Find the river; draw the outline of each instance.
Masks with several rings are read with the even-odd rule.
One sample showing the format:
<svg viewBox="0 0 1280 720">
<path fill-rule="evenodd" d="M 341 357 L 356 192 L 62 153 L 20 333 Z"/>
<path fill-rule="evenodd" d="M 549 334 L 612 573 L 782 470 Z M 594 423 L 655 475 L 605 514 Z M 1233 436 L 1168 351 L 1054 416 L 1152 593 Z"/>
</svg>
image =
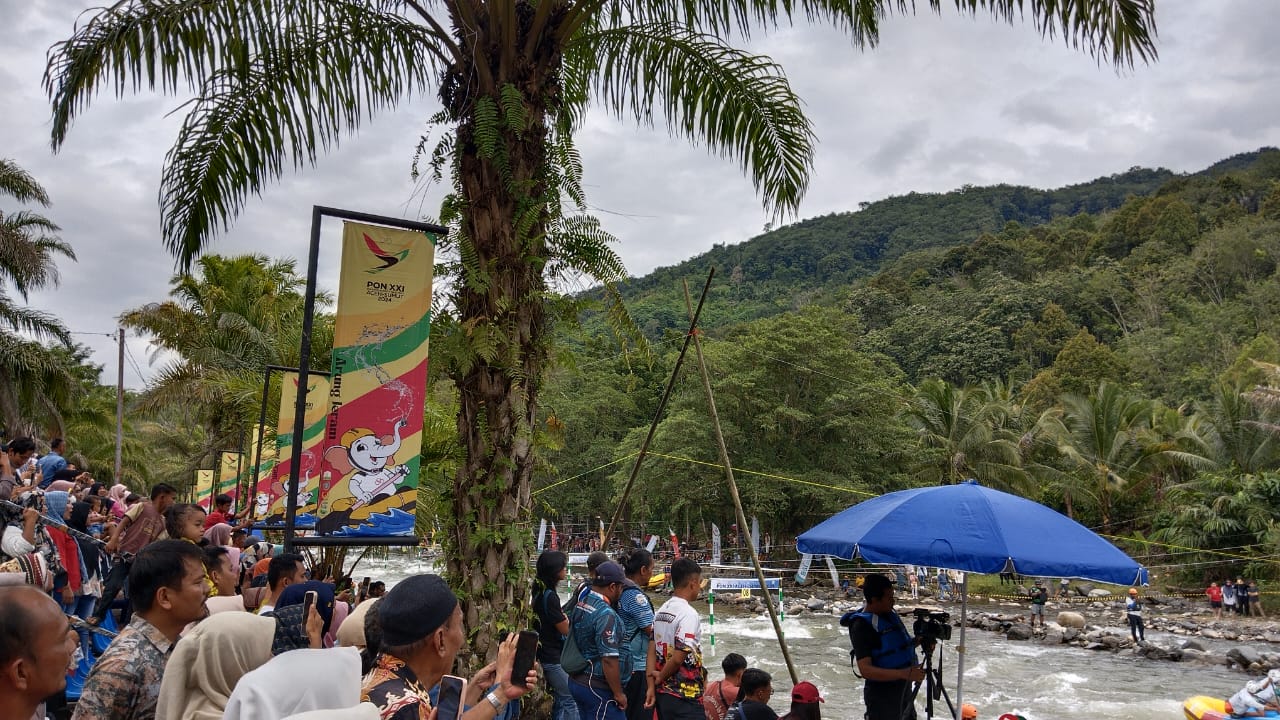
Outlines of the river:
<svg viewBox="0 0 1280 720">
<path fill-rule="evenodd" d="M 1191 695 L 1230 696 L 1248 680 L 1245 674 L 1219 666 L 1147 660 L 1122 652 L 1090 651 L 1066 645 L 1045 646 L 1032 642 L 1008 641 L 995 634 L 971 629 L 967 635 L 968 657 L 964 685 L 964 701 L 978 706 L 980 720 L 994 720 L 1006 712 L 1021 714 L 1029 720 L 1077 720 L 1081 718 L 1107 718 L 1141 720 L 1177 720 L 1182 717 L 1181 702 Z M 861 681 L 854 677 L 849 663 L 848 633 L 833 615 L 806 615 L 785 620 L 783 628 L 801 679 L 816 683 L 825 698 L 823 717 L 852 720 L 862 718 Z M 718 617 L 714 627 L 715 647 L 712 655 L 705 603 L 694 603 L 704 619 L 705 662 L 713 679 L 721 676 L 719 661 L 729 652 L 741 653 L 752 667 L 759 667 L 773 674 L 775 691 L 772 707 L 781 714 L 788 710 L 790 681 L 768 616 Z M 355 574 L 386 580 L 389 586 L 407 574 L 434 571 L 430 563 L 394 554 L 384 559 L 366 559 Z M 955 646 L 960 628 L 955 628 L 953 642 L 941 643 L 940 656 L 946 690 L 955 698 L 957 659 Z M 1162 633 L 1148 633 L 1148 639 L 1169 646 L 1179 639 Z M 942 704 L 934 711 L 937 718 L 947 715 Z M 663 598 L 655 594 L 654 601 L 660 604 Z M 920 718 L 925 718 L 920 698 Z"/>
</svg>

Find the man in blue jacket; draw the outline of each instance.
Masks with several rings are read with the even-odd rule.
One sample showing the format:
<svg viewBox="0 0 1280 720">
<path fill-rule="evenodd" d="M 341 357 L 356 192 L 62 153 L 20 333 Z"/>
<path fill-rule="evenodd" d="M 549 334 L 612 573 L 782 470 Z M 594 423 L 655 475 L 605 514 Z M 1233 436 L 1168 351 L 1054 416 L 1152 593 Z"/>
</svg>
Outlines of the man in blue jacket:
<svg viewBox="0 0 1280 720">
<path fill-rule="evenodd" d="M 924 680 L 925 671 L 918 661 L 915 648 L 920 642 L 911 636 L 901 618 L 894 610 L 894 583 L 884 575 L 872 574 L 867 576 L 862 589 L 866 603 L 861 611 L 847 615 L 842 624 L 848 625 L 857 672 L 865 681 L 863 694 L 867 720 L 912 720 L 916 717 L 911 684 Z"/>
</svg>

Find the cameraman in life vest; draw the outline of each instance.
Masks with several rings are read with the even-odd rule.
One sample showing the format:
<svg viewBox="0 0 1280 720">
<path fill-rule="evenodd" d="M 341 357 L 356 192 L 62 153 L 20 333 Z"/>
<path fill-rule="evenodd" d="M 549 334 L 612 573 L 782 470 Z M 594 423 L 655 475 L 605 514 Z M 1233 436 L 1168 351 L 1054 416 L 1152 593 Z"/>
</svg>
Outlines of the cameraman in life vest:
<svg viewBox="0 0 1280 720">
<path fill-rule="evenodd" d="M 912 637 L 902 619 L 894 610 L 894 587 L 891 579 L 879 574 L 867 575 L 862 590 L 866 601 L 862 610 L 846 614 L 841 620 L 841 624 L 849 627 L 855 670 L 865 681 L 863 694 L 866 720 L 915 720 L 916 714 L 913 699 L 912 684 L 924 681 L 925 670 L 918 660 L 915 647 L 922 644 L 921 639 Z M 926 651 L 931 651 L 932 640 L 927 642 Z"/>
</svg>

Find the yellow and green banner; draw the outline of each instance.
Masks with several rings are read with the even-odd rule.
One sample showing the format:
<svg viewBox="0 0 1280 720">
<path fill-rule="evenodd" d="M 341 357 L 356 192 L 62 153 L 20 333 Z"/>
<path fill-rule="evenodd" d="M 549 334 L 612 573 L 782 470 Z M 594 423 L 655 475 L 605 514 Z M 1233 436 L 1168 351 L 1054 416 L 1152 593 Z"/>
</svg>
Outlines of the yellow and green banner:
<svg viewBox="0 0 1280 720">
<path fill-rule="evenodd" d="M 199 469 L 195 471 L 195 502 L 207 511 L 212 508 L 213 487 L 215 472 L 211 469 Z"/>
<path fill-rule="evenodd" d="M 218 480 L 214 495 L 229 494 L 234 500 L 237 494 L 238 482 L 241 476 L 242 464 L 241 452 L 222 451 L 220 457 Z"/>
<path fill-rule="evenodd" d="M 328 413 L 325 432 L 316 530 L 323 534 L 370 536 L 405 536 L 413 533 L 427 372 L 432 277 L 434 265 L 434 238 L 424 233 L 347 222 L 344 228 Z"/>
<path fill-rule="evenodd" d="M 295 409 L 299 389 L 297 372 L 284 372 L 282 381 L 275 440 L 272 449 L 272 466 L 265 485 L 260 482 L 256 501 L 259 507 L 266 503 L 266 512 L 261 515 L 268 522 L 284 522 L 287 498 L 292 486 L 290 473 Z M 298 526 L 314 525 L 320 477 L 326 414 L 328 409 L 329 380 L 321 375 L 309 375 L 306 396 L 305 424 L 301 468 L 302 487 L 297 493 L 297 510 L 295 521 Z M 264 446 L 264 459 L 268 455 Z"/>
</svg>

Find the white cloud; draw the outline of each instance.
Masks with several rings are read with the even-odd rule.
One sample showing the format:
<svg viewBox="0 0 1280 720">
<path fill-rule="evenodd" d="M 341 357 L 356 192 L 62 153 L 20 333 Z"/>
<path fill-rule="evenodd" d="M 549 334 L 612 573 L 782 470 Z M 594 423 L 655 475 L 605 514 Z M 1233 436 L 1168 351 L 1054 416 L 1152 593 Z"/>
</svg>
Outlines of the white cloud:
<svg viewBox="0 0 1280 720">
<path fill-rule="evenodd" d="M 1205 4 L 1182 0 L 1158 5 L 1160 61 L 1119 73 L 1056 41 L 1044 40 L 1028 25 L 1011 26 L 945 13 L 887 20 L 879 49 L 859 53 L 836 30 L 798 26 L 753 39 L 750 46 L 782 63 L 802 99 L 820 137 L 814 172 L 801 217 L 854 209 L 859 202 L 912 191 L 942 191 L 968 183 L 1012 182 L 1051 188 L 1142 165 L 1194 171 L 1230 154 L 1280 142 L 1280 10 L 1268 0 L 1235 0 Z M 174 262 L 162 249 L 156 198 L 162 161 L 181 119 L 165 116 L 180 100 L 143 95 L 120 100 L 104 95 L 78 120 L 61 154 L 49 154 L 49 108 L 41 85 L 46 49 L 69 34 L 85 0 L 35 0 L 0 5 L 0 89 L 9 111 L 0 116 L 0 156 L 13 157 L 43 181 L 55 203 L 47 213 L 62 225 L 81 260 L 64 266 L 62 287 L 32 297 L 33 304 L 59 314 L 72 329 L 109 333 L 122 310 L 165 298 Z M 757 234 L 769 217 L 735 163 L 668 137 L 664 129 L 638 129 L 593 112 L 579 139 L 587 170 L 588 196 L 608 229 L 621 239 L 621 253 L 633 275 L 680 261 L 720 243 L 739 242 Z M 434 215 L 439 189 L 422 201 L 408 175 L 411 155 L 432 103 L 418 102 L 369 124 L 318 165 L 272 184 L 212 246 L 217 252 L 261 252 L 304 259 L 311 204 L 326 204 L 397 216 Z M 114 377 L 115 345 L 108 337 L 81 336 L 96 352 L 95 358 Z M 333 287 L 336 226 L 327 228 L 321 283 Z M 132 339 L 130 348 L 146 374 L 143 342 Z M 132 387 L 141 383 L 130 366 L 125 378 Z"/>
</svg>

